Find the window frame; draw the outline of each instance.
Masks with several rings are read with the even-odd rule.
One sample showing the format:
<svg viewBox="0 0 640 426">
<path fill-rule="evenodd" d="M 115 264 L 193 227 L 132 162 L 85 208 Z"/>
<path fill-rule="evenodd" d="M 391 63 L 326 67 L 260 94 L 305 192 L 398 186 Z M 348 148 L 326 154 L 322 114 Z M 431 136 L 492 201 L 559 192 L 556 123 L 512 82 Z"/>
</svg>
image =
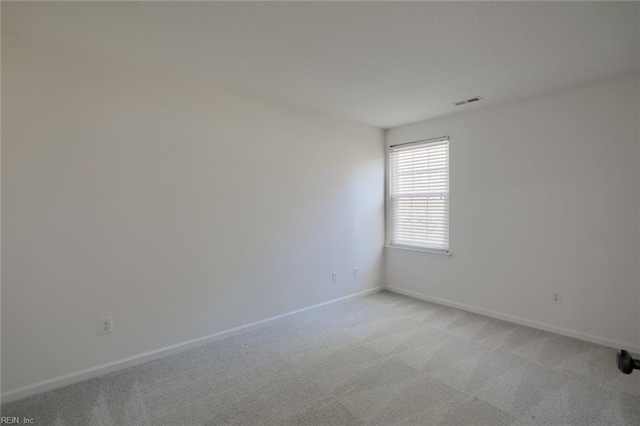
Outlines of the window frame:
<svg viewBox="0 0 640 426">
<path fill-rule="evenodd" d="M 451 138 L 447 135 L 438 137 L 398 143 L 392 144 L 386 144 L 385 161 L 385 247 L 389 249 L 395 249 L 405 251 L 424 253 L 429 254 L 449 257 L 452 255 L 451 248 L 450 227 L 451 209 Z M 391 192 L 391 186 L 392 182 L 391 173 L 391 152 L 393 147 L 413 145 L 424 145 L 443 141 L 447 141 L 448 179 L 448 190 L 449 194 L 448 198 L 447 221 L 448 228 L 447 237 L 447 249 L 430 248 L 422 246 L 395 244 L 392 243 L 392 218 L 391 211 L 392 207 Z"/>
</svg>

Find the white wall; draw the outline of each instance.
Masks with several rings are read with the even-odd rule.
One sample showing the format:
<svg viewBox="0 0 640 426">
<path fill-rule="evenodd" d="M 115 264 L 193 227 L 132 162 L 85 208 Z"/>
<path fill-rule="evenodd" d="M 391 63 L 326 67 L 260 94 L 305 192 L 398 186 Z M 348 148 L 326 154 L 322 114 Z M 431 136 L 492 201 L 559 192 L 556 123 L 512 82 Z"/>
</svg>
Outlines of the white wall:
<svg viewBox="0 0 640 426">
<path fill-rule="evenodd" d="M 639 221 L 639 84 L 637 75 L 618 78 L 581 88 L 496 107 L 477 110 L 391 129 L 387 134 L 387 143 L 392 144 L 447 135 L 451 138 L 451 190 L 450 243 L 453 257 L 445 258 L 387 248 L 386 281 L 389 286 L 432 298 L 548 325 L 553 329 L 562 328 L 581 336 L 617 345 L 640 346 Z M 552 292 L 561 292 L 563 304 L 552 304 Z"/>
<path fill-rule="evenodd" d="M 4 393 L 58 376 L 199 337 L 379 286 L 383 240 L 383 132 L 377 129 L 176 78 L 170 78 L 3 35 L 2 57 L 2 198 L 2 389 Z M 113 315 L 115 333 L 103 337 L 97 334 L 97 318 Z M 330 283 L 333 270 L 341 271 L 339 283 Z M 360 276 L 353 279 L 352 267 L 359 266 Z"/>
</svg>

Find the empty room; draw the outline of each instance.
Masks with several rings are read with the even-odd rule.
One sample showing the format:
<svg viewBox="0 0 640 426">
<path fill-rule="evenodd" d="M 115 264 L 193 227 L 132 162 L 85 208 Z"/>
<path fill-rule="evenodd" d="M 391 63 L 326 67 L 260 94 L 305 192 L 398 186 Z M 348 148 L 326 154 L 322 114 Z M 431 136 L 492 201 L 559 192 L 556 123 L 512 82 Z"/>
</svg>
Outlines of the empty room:
<svg viewBox="0 0 640 426">
<path fill-rule="evenodd" d="M 169 1 L 1 2 L 1 424 L 104 426 L 153 425 L 640 425 L 640 2 L 527 2 Z"/>
</svg>

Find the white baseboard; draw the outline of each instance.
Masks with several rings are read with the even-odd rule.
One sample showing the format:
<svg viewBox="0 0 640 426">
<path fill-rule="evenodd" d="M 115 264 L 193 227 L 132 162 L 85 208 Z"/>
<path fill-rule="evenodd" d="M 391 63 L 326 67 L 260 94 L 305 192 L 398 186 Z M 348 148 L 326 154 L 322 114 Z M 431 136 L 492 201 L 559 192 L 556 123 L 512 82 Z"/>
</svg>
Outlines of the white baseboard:
<svg viewBox="0 0 640 426">
<path fill-rule="evenodd" d="M 381 291 L 383 286 L 371 289 L 297 310 L 258 321 L 198 338 L 186 341 L 115 361 L 63 375 L 29 385 L 3 393 L 0 399 L 1 403 L 7 403 L 65 386 L 66 386 L 129 367 L 193 348 L 219 340 L 262 328 L 277 320 L 306 311 L 343 300 L 375 293 Z"/>
<path fill-rule="evenodd" d="M 634 353 L 640 353 L 640 347 L 623 342 L 616 341 L 585 333 L 552 325 L 537 321 L 474 306 L 464 304 L 452 301 L 390 286 L 385 286 L 384 290 L 435 303 L 502 320 L 570 337 L 613 348 L 618 349 L 625 349 Z"/>
</svg>

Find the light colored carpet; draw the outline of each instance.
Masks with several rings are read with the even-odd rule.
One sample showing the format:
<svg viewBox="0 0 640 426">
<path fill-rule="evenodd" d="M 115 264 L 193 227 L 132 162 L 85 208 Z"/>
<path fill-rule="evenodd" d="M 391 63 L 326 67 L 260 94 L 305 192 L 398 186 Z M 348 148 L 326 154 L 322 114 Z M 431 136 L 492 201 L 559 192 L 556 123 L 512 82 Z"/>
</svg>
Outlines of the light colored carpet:
<svg viewBox="0 0 640 426">
<path fill-rule="evenodd" d="M 415 425 L 640 425 L 640 372 L 625 376 L 616 370 L 613 349 L 386 292 L 332 304 L 288 318 L 268 327 L 71 386 L 2 406 L 2 415 L 34 418 L 38 424 L 71 425 L 321 425 L 361 424 L 382 425 L 406 424 Z"/>
</svg>

